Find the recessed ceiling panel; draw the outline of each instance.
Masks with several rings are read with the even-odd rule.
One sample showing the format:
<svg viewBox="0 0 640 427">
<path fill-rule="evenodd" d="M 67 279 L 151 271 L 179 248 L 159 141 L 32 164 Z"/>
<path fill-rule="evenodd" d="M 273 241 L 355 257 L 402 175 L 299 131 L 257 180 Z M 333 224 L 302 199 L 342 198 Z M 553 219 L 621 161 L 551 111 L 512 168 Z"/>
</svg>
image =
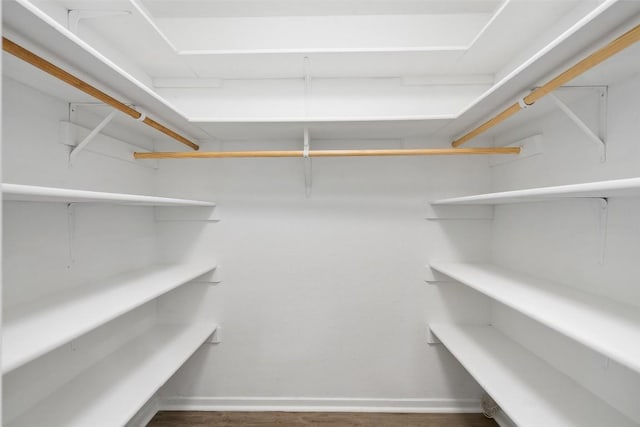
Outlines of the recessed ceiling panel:
<svg viewBox="0 0 640 427">
<path fill-rule="evenodd" d="M 225 17 L 289 16 L 370 15 L 427 14 L 491 13 L 501 4 L 503 0 L 144 0 L 144 4 L 156 18 Z"/>
<path fill-rule="evenodd" d="M 351 15 L 329 16 L 288 16 L 266 17 L 156 18 L 156 23 L 162 32 L 180 52 L 232 53 L 237 52 L 291 52 L 393 50 L 467 47 L 487 23 L 491 14 L 477 14 L 415 15 Z"/>
</svg>

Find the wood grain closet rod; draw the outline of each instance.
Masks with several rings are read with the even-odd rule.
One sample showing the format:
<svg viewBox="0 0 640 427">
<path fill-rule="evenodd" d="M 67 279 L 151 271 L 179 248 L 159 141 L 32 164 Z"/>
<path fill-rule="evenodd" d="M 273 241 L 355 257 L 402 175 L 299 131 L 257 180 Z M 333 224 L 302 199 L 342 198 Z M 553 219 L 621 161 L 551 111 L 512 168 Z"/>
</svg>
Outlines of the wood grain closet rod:
<svg viewBox="0 0 640 427">
<path fill-rule="evenodd" d="M 336 157 L 389 156 L 413 156 L 436 155 L 469 155 L 492 154 L 519 154 L 521 149 L 518 147 L 487 147 L 485 148 L 462 148 L 458 149 L 446 148 L 416 149 L 378 149 L 374 150 L 366 149 L 342 150 L 312 150 L 308 152 L 309 157 Z M 304 157 L 304 151 L 300 150 L 292 150 L 288 151 L 239 151 L 217 152 L 134 152 L 134 159 L 173 159 L 196 158 L 279 158 L 286 157 L 291 158 L 295 157 L 300 158 Z"/>
<path fill-rule="evenodd" d="M 463 136 L 453 141 L 452 146 L 457 147 L 500 123 L 524 108 L 533 104 L 541 98 L 568 82 L 626 48 L 632 45 L 640 40 L 640 25 L 638 25 L 582 60 L 538 88 L 535 89 L 521 100 L 526 106 L 521 106 L 519 102 L 514 103 L 501 112 Z"/>
<path fill-rule="evenodd" d="M 56 78 L 105 103 L 127 115 L 137 120 L 142 119 L 142 113 L 127 105 L 57 66 L 3 36 L 3 50 L 17 57 Z M 150 118 L 145 116 L 141 121 L 145 124 L 163 133 L 168 136 L 193 149 L 198 150 L 199 146 L 181 135 Z"/>
</svg>

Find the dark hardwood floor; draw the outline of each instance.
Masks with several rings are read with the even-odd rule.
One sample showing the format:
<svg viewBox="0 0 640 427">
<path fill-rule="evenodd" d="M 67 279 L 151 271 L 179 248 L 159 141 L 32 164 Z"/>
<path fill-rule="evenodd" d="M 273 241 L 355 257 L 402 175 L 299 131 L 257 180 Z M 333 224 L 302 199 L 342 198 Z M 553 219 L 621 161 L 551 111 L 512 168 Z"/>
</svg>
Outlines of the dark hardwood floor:
<svg viewBox="0 0 640 427">
<path fill-rule="evenodd" d="M 406 414 L 384 413 L 321 413 L 249 412 L 209 412 L 187 411 L 162 411 L 157 413 L 147 427 L 233 427 L 237 426 L 254 427 L 281 426 L 301 427 L 316 426 L 347 427 L 357 426 L 388 427 L 494 427 L 498 424 L 480 414 Z"/>
</svg>

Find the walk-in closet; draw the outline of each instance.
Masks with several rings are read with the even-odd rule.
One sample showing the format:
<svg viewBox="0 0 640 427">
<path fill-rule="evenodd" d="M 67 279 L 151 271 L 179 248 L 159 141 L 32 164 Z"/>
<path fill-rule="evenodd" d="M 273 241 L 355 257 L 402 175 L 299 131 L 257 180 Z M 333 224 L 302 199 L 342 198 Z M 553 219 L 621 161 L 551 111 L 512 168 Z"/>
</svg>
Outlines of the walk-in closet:
<svg viewBox="0 0 640 427">
<path fill-rule="evenodd" d="M 9 427 L 365 426 L 394 427 L 640 427 L 640 0 L 2 0 L 2 280 L 1 311 L 2 425 Z"/>
</svg>

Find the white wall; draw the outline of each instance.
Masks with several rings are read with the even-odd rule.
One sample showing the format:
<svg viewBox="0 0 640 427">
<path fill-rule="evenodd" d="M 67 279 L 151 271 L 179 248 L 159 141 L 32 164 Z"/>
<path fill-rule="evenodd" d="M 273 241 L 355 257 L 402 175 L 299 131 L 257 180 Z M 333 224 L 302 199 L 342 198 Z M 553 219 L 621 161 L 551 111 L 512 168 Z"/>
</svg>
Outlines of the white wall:
<svg viewBox="0 0 640 427">
<path fill-rule="evenodd" d="M 488 221 L 450 223 L 425 220 L 425 203 L 436 194 L 486 191 L 490 182 L 486 158 L 370 158 L 314 159 L 312 195 L 305 199 L 302 159 L 245 159 L 164 161 L 160 166 L 158 188 L 163 194 L 216 199 L 221 223 L 163 223 L 160 234 L 167 256 L 214 256 L 219 262 L 223 281 L 218 285 L 188 286 L 160 299 L 159 314 L 170 319 L 216 319 L 223 328 L 223 343 L 199 352 L 160 393 L 174 407 L 192 406 L 211 409 L 230 407 L 317 407 L 326 409 L 338 406 L 387 408 L 397 406 L 413 409 L 476 408 L 480 389 L 443 347 L 426 344 L 426 325 L 429 320 L 450 319 L 473 322 L 488 322 L 488 300 L 463 287 L 438 288 L 424 283 L 424 267 L 431 257 L 456 256 L 472 260 L 488 256 L 491 225 Z M 398 146 L 398 141 L 315 141 L 314 148 Z M 208 148 L 237 149 L 277 148 L 275 143 L 235 143 Z M 301 142 L 276 144 L 284 150 L 299 147 Z"/>
<path fill-rule="evenodd" d="M 67 204 L 58 203 L 4 202 L 3 207 L 3 309 L 6 316 L 19 304 L 75 286 L 87 285 L 98 279 L 150 264 L 157 258 L 157 236 L 152 208 L 78 205 L 72 208 L 73 218 L 69 217 Z M 59 120 L 68 120 L 68 104 L 6 78 L 3 82 L 2 155 L 3 182 L 148 194 L 153 194 L 154 170 L 88 152 L 81 153 L 72 169 L 67 162 L 69 147 L 58 142 Z M 149 327 L 156 318 L 156 304 L 148 304 L 4 376 L 3 380 L 4 392 L 3 409 L 4 421 L 8 422 L 40 399 L 67 382 L 76 375 Z M 90 114 L 81 114 L 81 121 L 88 126 L 100 120 Z"/>
<path fill-rule="evenodd" d="M 106 276 L 152 263 L 158 256 L 171 261 L 194 257 L 214 257 L 220 262 L 223 280 L 220 285 L 192 284 L 108 324 L 5 376 L 5 412 L 8 421 L 157 321 L 183 321 L 190 318 L 215 320 L 222 325 L 223 343 L 202 348 L 161 393 L 181 404 L 232 404 L 274 403 L 280 405 L 399 407 L 414 410 L 476 410 L 480 388 L 443 348 L 426 344 L 426 322 L 441 319 L 487 322 L 488 300 L 462 287 L 439 289 L 424 283 L 424 266 L 431 257 L 453 255 L 471 259 L 486 258 L 491 226 L 489 222 L 451 224 L 424 220 L 425 201 L 447 193 L 487 191 L 490 179 L 486 158 L 324 159 L 314 161 L 312 197 L 304 197 L 303 163 L 298 159 L 176 161 L 163 163 L 159 171 L 84 151 L 72 168 L 67 163 L 69 148 L 58 142 L 59 120 L 69 120 L 69 105 L 5 77 L 4 133 L 4 182 L 123 192 L 218 199 L 221 223 L 155 223 L 152 208 L 117 206 L 75 206 L 71 222 L 65 204 L 10 202 L 5 205 L 4 226 L 5 267 L 4 276 L 5 308 L 13 306 Z M 399 146 L 399 141 L 314 141 L 315 148 Z M 105 132 L 145 145 L 151 143 L 139 134 L 110 126 Z M 90 127 L 101 119 L 88 109 L 76 115 L 83 126 Z M 266 148 L 265 142 L 246 142 L 218 148 Z M 300 142 L 281 142 L 280 148 L 299 148 Z"/>
<path fill-rule="evenodd" d="M 596 200 L 579 200 L 496 207 L 494 224 L 493 260 L 498 264 L 640 307 L 640 296 L 638 255 L 640 251 L 640 229 L 637 219 L 640 214 L 640 201 L 636 198 L 610 198 L 609 204 L 604 257 L 601 261 L 600 207 Z M 597 149 L 562 113 L 556 112 L 539 120 L 503 133 L 497 140 L 502 143 L 540 132 L 544 134 L 544 154 L 493 168 L 493 189 L 497 190 L 594 181 L 638 176 L 640 172 L 640 149 L 637 143 L 640 121 L 637 98 L 640 94 L 640 74 L 629 80 L 613 84 L 609 89 L 607 161 L 601 164 Z M 496 303 L 493 309 L 492 324 L 555 366 L 566 372 L 577 381 L 633 419 L 640 421 L 637 397 L 640 390 L 640 375 Z M 588 96 L 570 105 L 588 124 L 597 129 L 597 97 Z"/>
<path fill-rule="evenodd" d="M 639 175 L 640 148 L 633 141 L 640 123 L 634 98 L 640 93 L 640 78 L 612 86 L 608 162 L 600 165 L 596 150 L 567 119 L 558 114 L 503 133 L 496 142 L 510 141 L 542 131 L 545 137 L 546 154 L 489 169 L 485 158 L 448 158 L 314 159 L 312 197 L 305 198 L 301 159 L 166 161 L 157 175 L 153 170 L 86 152 L 72 169 L 67 166 L 68 147 L 57 143 L 59 121 L 68 119 L 68 104 L 6 79 L 3 83 L 3 180 L 7 182 L 149 194 L 218 199 L 221 223 L 179 222 L 155 224 L 151 208 L 77 206 L 70 221 L 67 206 L 10 202 L 4 208 L 4 308 L 152 262 L 158 257 L 173 261 L 201 256 L 218 259 L 224 280 L 220 285 L 193 284 L 173 292 L 6 376 L 4 412 L 9 419 L 158 320 L 212 319 L 222 324 L 223 342 L 202 348 L 160 393 L 171 405 L 207 408 L 276 406 L 282 409 L 313 406 L 327 409 L 341 406 L 416 410 L 475 409 L 481 390 L 444 347 L 426 344 L 426 324 L 432 320 L 491 323 L 556 366 L 631 417 L 640 419 L 634 398 L 640 388 L 639 376 L 572 342 L 462 286 L 432 287 L 423 282 L 425 265 L 434 258 L 484 261 L 491 256 L 497 263 L 640 306 L 636 256 L 640 243 L 638 226 L 633 220 L 640 208 L 637 200 L 611 200 L 604 263 L 599 264 L 599 210 L 591 200 L 497 208 L 495 222 L 474 221 L 436 222 L 423 219 L 426 201 L 454 194 L 482 192 L 496 190 Z M 448 103 L 453 111 L 483 88 L 461 87 L 454 98 L 444 97 L 436 86 L 408 89 L 393 78 L 374 82 L 318 81 L 311 114 L 348 116 L 365 110 L 372 115 L 411 114 Z M 231 81 L 215 92 L 232 94 L 216 105 L 186 101 L 208 116 L 230 112 L 238 117 L 256 97 L 250 82 Z M 252 114 L 302 115 L 302 80 L 284 82 L 291 97 L 274 110 L 273 99 L 282 99 L 282 91 L 268 92 L 260 82 L 264 101 Z M 95 33 L 85 28 L 80 35 L 97 44 L 149 85 L 152 79 Z M 399 141 L 314 141 L 314 148 L 395 146 Z M 257 141 L 214 146 L 225 149 L 277 148 L 272 142 Z M 574 105 L 577 112 L 592 120 L 596 114 L 590 102 Z M 383 103 L 366 97 L 373 86 L 385 95 Z M 301 142 L 280 141 L 278 148 L 300 148 Z M 99 119 L 83 113 L 81 120 L 88 126 Z M 55 7 L 55 15 L 64 22 L 66 8 Z M 509 71 L 516 62 L 506 65 L 497 77 Z M 445 146 L 448 141 L 429 141 L 429 145 Z M 342 103 L 346 90 L 353 98 Z M 239 92 L 247 97 L 237 104 Z"/>
<path fill-rule="evenodd" d="M 277 118 L 281 120 L 288 118 L 339 118 L 355 120 L 359 118 L 438 117 L 454 116 L 489 88 L 489 84 L 442 84 L 414 84 L 399 78 L 357 79 L 312 79 L 309 89 L 305 93 L 305 81 L 300 79 L 223 80 L 219 81 L 220 87 L 212 88 L 201 87 L 187 88 L 158 88 L 158 93 L 169 101 L 182 113 L 196 121 L 209 119 L 246 120 L 263 120 L 267 118 Z"/>
</svg>

